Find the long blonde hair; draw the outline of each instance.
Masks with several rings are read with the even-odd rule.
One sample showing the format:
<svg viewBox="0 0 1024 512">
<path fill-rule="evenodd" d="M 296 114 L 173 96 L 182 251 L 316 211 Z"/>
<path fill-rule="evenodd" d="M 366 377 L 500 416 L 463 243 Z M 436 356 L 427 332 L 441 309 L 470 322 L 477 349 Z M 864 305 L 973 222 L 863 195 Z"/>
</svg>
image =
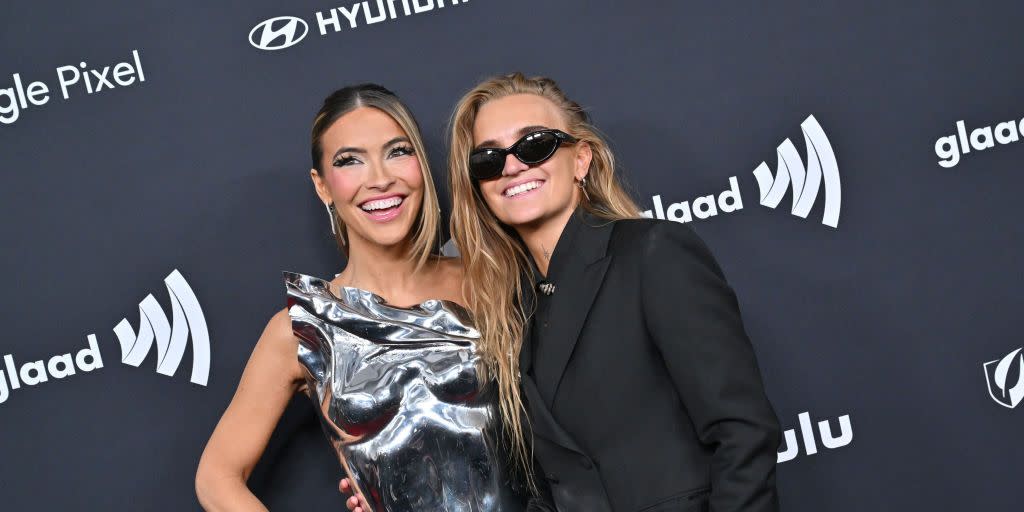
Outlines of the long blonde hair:
<svg viewBox="0 0 1024 512">
<path fill-rule="evenodd" d="M 581 207 L 600 218 L 613 220 L 639 217 L 639 210 L 616 176 L 614 157 L 608 145 L 593 125 L 582 107 L 568 98 L 552 79 L 541 77 L 526 78 L 521 72 L 489 79 L 476 86 L 459 101 L 452 116 L 450 130 L 449 178 L 452 202 L 451 231 L 465 267 L 464 293 L 481 335 L 478 349 L 498 383 L 500 411 L 515 464 L 530 474 L 531 461 L 520 415 L 524 410 L 519 389 L 518 361 L 526 323 L 533 311 L 526 311 L 520 298 L 524 292 L 523 277 L 531 272 L 528 257 L 518 236 L 512 228 L 502 224 L 489 208 L 469 175 L 468 162 L 473 146 L 473 128 L 478 111 L 488 101 L 516 94 L 533 94 L 552 101 L 563 113 L 569 134 L 590 145 L 593 155 L 586 181 L 587 195 L 580 194 Z"/>
<path fill-rule="evenodd" d="M 311 154 L 313 167 L 322 178 L 324 176 L 321 161 L 323 155 L 322 140 L 323 135 L 337 119 L 360 107 L 370 107 L 380 110 L 394 119 L 411 141 L 422 174 L 424 190 L 420 210 L 415 221 L 411 239 L 410 258 L 416 262 L 415 269 L 419 270 L 436 250 L 441 221 L 438 199 L 431 174 L 424 144 L 418 124 L 410 111 L 396 94 L 380 85 L 367 83 L 345 87 L 330 94 L 324 101 L 314 120 L 311 130 Z M 340 252 L 347 258 L 346 227 L 340 215 L 334 214 L 338 228 L 335 239 Z"/>
</svg>

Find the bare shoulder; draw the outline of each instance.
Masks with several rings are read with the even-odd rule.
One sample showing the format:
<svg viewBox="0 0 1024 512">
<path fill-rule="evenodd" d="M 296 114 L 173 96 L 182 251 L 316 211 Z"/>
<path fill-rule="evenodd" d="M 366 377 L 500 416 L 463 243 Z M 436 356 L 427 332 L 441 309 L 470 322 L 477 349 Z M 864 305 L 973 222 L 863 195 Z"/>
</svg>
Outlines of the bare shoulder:
<svg viewBox="0 0 1024 512">
<path fill-rule="evenodd" d="M 431 285 L 430 295 L 436 298 L 444 299 L 456 302 L 464 305 L 465 301 L 463 297 L 462 288 L 464 277 L 464 271 L 460 258 L 440 257 L 430 263 L 432 275 L 429 280 Z"/>
<path fill-rule="evenodd" d="M 291 319 L 288 308 L 285 307 L 275 313 L 268 322 L 264 332 L 264 337 L 285 343 L 289 343 L 297 345 L 298 340 L 293 333 Z"/>
<path fill-rule="evenodd" d="M 252 359 L 261 361 L 260 367 L 271 369 L 275 372 L 283 372 L 289 375 L 292 380 L 300 380 L 302 376 L 301 367 L 298 362 L 297 355 L 299 341 L 292 329 L 291 318 L 287 308 L 283 308 L 275 313 L 269 320 L 253 351 Z"/>
</svg>

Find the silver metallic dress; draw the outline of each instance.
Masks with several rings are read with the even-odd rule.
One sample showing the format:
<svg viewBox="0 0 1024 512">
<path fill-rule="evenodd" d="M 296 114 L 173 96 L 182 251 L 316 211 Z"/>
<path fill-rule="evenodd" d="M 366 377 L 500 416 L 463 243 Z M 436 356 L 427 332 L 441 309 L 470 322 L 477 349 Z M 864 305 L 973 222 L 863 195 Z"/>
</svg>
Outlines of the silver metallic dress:
<svg viewBox="0 0 1024 512">
<path fill-rule="evenodd" d="M 325 280 L 285 271 L 289 312 L 294 333 L 300 340 L 298 359 L 305 368 L 309 394 L 318 410 L 322 426 L 343 467 L 373 511 L 520 511 L 525 509 L 525 495 L 511 484 L 504 453 L 496 449 L 500 434 L 500 422 L 494 402 L 496 387 L 478 377 L 479 358 L 474 347 L 479 336 L 463 307 L 446 300 L 430 300 L 409 308 L 389 306 L 381 297 L 364 290 L 346 287 L 336 297 Z"/>
</svg>

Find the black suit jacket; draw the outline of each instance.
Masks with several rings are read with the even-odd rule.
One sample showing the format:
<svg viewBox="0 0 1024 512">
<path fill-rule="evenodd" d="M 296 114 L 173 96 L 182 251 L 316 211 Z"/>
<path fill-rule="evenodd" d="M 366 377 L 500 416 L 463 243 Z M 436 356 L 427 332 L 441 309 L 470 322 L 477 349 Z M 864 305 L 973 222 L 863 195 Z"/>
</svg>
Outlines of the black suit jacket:
<svg viewBox="0 0 1024 512">
<path fill-rule="evenodd" d="M 534 452 L 560 511 L 658 511 L 769 512 L 779 510 L 774 474 L 781 429 L 763 388 L 755 356 L 741 321 L 737 300 L 707 247 L 687 225 L 647 219 L 605 221 L 578 210 L 569 221 L 552 255 L 547 280 L 555 285 L 555 293 L 540 300 L 550 300 L 546 326 L 530 324 L 537 346 L 531 347 L 531 332 L 526 336 L 521 357 L 522 390 L 534 436 Z M 523 299 L 531 308 L 538 297 L 529 292 Z"/>
</svg>

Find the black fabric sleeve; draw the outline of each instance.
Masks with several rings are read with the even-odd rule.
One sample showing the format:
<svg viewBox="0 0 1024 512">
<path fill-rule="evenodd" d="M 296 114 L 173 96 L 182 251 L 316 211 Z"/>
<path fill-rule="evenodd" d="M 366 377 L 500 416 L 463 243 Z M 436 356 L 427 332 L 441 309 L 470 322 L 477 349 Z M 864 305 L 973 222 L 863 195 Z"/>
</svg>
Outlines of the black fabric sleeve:
<svg viewBox="0 0 1024 512">
<path fill-rule="evenodd" d="M 778 419 L 766 396 L 755 355 L 743 326 L 736 297 L 706 245 L 687 225 L 659 221 L 645 236 L 641 284 L 644 316 L 649 334 L 658 348 L 701 442 L 712 447 L 710 511 L 715 512 L 776 512 L 779 508 L 775 479 L 777 451 L 781 440 Z"/>
</svg>

